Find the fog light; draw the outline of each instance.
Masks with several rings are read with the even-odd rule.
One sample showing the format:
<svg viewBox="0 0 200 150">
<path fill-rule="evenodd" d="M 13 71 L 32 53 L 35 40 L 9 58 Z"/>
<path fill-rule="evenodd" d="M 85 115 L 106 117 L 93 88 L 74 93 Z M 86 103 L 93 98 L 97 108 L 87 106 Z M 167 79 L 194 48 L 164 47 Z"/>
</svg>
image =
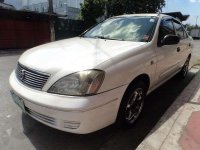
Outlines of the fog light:
<svg viewBox="0 0 200 150">
<path fill-rule="evenodd" d="M 76 122 L 64 121 L 64 128 L 75 129 L 79 128 L 80 124 L 79 122 Z"/>
</svg>

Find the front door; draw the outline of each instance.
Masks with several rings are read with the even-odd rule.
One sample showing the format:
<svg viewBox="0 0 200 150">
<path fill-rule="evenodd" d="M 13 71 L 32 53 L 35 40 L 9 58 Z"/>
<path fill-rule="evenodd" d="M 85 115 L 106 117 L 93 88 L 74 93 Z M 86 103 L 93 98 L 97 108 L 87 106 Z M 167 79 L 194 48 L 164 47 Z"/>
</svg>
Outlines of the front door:
<svg viewBox="0 0 200 150">
<path fill-rule="evenodd" d="M 177 49 L 178 48 L 178 44 L 172 45 L 163 45 L 161 44 L 163 39 L 166 35 L 175 35 L 175 31 L 174 26 L 172 22 L 172 19 L 167 18 L 163 18 L 160 25 L 158 39 L 158 45 L 156 49 L 157 56 L 157 66 L 156 71 L 157 79 L 158 83 L 159 83 L 168 78 L 174 73 L 178 70 L 179 66 L 178 53 L 179 53 Z"/>
</svg>

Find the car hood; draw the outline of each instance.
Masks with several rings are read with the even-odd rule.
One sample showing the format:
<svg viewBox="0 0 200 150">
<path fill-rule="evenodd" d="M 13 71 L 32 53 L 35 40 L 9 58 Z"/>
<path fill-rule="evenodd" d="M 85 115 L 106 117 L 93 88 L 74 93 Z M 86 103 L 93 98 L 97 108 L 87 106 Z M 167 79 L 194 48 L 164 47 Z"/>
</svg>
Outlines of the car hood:
<svg viewBox="0 0 200 150">
<path fill-rule="evenodd" d="M 120 41 L 99 39 L 85 38 L 76 37 L 74 38 L 58 41 L 46 44 L 33 48 L 25 52 L 20 58 L 19 62 L 25 66 L 41 71 L 49 73 L 53 73 L 62 70 L 67 70 L 69 73 L 94 68 L 100 64 L 124 52 L 131 50 L 140 46 L 144 45 L 146 43 L 140 42 Z"/>
</svg>

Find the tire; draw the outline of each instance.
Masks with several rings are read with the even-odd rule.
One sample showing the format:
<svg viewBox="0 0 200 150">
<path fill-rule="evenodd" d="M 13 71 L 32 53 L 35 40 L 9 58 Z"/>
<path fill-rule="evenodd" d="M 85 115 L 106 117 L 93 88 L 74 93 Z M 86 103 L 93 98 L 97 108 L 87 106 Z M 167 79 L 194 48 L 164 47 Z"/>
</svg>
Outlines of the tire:
<svg viewBox="0 0 200 150">
<path fill-rule="evenodd" d="M 124 95 L 118 112 L 117 121 L 117 125 L 120 127 L 125 127 L 127 128 L 132 127 L 132 126 L 135 122 L 141 113 L 142 110 L 144 105 L 144 100 L 146 96 L 147 90 L 148 89 L 145 83 L 146 82 L 141 81 L 137 81 L 132 84 L 131 85 L 127 90 Z"/>
<path fill-rule="evenodd" d="M 180 79 L 184 79 L 187 75 L 189 71 L 190 57 L 188 57 L 186 61 L 178 75 Z"/>
</svg>

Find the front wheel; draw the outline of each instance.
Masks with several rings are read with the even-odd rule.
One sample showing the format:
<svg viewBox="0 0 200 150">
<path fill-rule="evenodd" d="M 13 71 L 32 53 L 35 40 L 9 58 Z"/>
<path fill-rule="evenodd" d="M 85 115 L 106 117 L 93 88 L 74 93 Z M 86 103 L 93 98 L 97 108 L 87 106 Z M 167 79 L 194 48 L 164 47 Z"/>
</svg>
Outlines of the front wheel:
<svg viewBox="0 0 200 150">
<path fill-rule="evenodd" d="M 147 89 L 147 87 L 145 83 L 141 81 L 138 81 L 134 83 L 129 87 L 125 93 L 125 94 L 122 100 L 119 110 L 117 119 L 117 123 L 123 126 L 128 127 L 132 126 L 141 113 L 142 110 L 144 105 L 144 100 L 146 95 Z"/>
</svg>

